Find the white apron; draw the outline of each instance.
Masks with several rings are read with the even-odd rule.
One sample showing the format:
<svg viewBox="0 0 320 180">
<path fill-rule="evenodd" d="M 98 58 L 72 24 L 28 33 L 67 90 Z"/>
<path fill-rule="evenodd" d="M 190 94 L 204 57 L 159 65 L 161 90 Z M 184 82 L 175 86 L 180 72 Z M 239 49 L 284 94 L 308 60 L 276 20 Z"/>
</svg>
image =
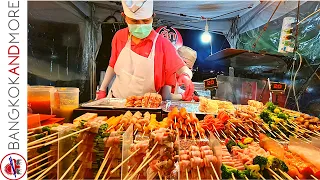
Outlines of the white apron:
<svg viewBox="0 0 320 180">
<path fill-rule="evenodd" d="M 152 93 L 156 92 L 155 88 L 154 79 L 154 68 L 155 46 L 156 42 L 159 34 L 157 34 L 153 42 L 153 45 L 150 53 L 148 57 L 144 57 L 136 53 L 131 50 L 131 36 L 128 40 L 125 46 L 120 53 L 114 67 L 114 71 L 116 75 L 116 77 L 110 90 L 108 94 L 108 98 L 112 98 L 112 97 L 125 99 L 129 96 L 141 96 L 148 92 Z"/>
</svg>

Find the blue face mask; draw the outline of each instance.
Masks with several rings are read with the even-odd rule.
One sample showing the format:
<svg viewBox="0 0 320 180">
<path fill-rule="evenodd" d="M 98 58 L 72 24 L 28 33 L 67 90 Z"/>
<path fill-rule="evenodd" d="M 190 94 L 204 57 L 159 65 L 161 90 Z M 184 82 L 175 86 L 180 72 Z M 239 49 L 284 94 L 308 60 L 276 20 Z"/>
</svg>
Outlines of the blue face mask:
<svg viewBox="0 0 320 180">
<path fill-rule="evenodd" d="M 145 38 L 151 33 L 152 29 L 152 23 L 148 24 L 128 24 L 129 32 L 134 36 L 140 39 L 144 39 Z"/>
</svg>

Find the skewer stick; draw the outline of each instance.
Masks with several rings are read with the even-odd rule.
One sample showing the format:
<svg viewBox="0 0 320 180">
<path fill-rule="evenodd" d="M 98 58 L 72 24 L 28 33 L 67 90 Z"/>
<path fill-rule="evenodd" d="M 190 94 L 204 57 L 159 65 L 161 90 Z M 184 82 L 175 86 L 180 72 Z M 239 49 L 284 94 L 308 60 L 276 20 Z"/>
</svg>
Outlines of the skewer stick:
<svg viewBox="0 0 320 180">
<path fill-rule="evenodd" d="M 280 180 L 274 175 L 271 176 L 276 180 Z"/>
<path fill-rule="evenodd" d="M 136 167 L 137 163 L 132 167 L 131 167 L 129 172 L 127 174 L 123 179 L 124 180 L 131 174 L 135 167 Z M 110 166 L 112 164 L 108 165 Z M 104 178 L 101 179 L 104 180 Z M 109 167 L 108 167 L 108 168 L 109 168 Z"/>
<path fill-rule="evenodd" d="M 33 169 L 27 172 L 29 173 L 26 174 L 30 174 L 39 169 L 49 164 L 50 163 L 52 163 L 52 161 L 48 162 L 47 162 L 37 167 L 36 167 Z"/>
<path fill-rule="evenodd" d="M 151 150 L 147 153 L 145 157 L 141 163 L 138 167 L 137 169 L 141 168 L 147 160 L 157 145 L 158 143 L 158 141 L 157 141 Z"/>
<path fill-rule="evenodd" d="M 46 141 L 50 141 L 58 138 L 59 137 L 49 137 L 51 138 L 41 139 L 43 140 L 33 143 L 35 141 L 31 142 L 32 143 L 34 144 L 28 146 L 31 146 L 37 144 L 39 144 Z"/>
<path fill-rule="evenodd" d="M 199 180 L 201 180 L 201 177 L 199 167 L 197 165 L 197 171 Z"/>
<path fill-rule="evenodd" d="M 189 180 L 188 175 L 188 171 L 187 168 L 185 172 L 186 176 L 186 180 Z"/>
<path fill-rule="evenodd" d="M 88 127 L 88 128 L 83 129 L 67 135 L 59 138 L 55 140 L 48 142 L 47 143 L 34 146 L 33 146 L 27 149 L 29 150 L 40 147 L 47 146 L 54 143 L 64 139 L 66 138 L 82 132 L 90 129 L 92 127 Z"/>
<path fill-rule="evenodd" d="M 111 152 L 112 148 L 113 147 L 110 147 L 106 155 L 105 156 L 103 161 L 96 175 L 94 180 L 98 180 L 101 174 L 101 173 L 105 166 L 108 160 L 110 152 Z"/>
<path fill-rule="evenodd" d="M 28 132 L 27 135 L 28 136 L 34 133 L 32 132 Z"/>
<path fill-rule="evenodd" d="M 214 180 L 211 174 L 210 173 L 211 180 Z"/>
<path fill-rule="evenodd" d="M 252 131 L 256 132 L 256 131 L 253 127 L 248 124 L 247 125 Z"/>
<path fill-rule="evenodd" d="M 106 177 L 108 173 L 111 168 L 112 163 L 113 159 L 112 159 L 107 169 L 104 174 L 102 179 L 100 180 L 104 180 Z M 128 175 L 128 174 L 127 173 L 127 175 Z M 109 176 L 109 178 L 110 178 L 110 177 Z M 125 178 L 124 177 L 124 179 L 125 179 Z"/>
<path fill-rule="evenodd" d="M 298 176 L 295 177 L 297 178 L 295 179 L 300 180 Z"/>
<path fill-rule="evenodd" d="M 68 173 L 71 169 L 72 168 L 73 168 L 75 164 L 79 159 L 82 155 L 83 153 L 82 151 L 72 163 L 62 176 L 61 175 L 60 180 L 63 180 L 64 178 Z"/>
<path fill-rule="evenodd" d="M 159 152 L 158 152 L 152 156 L 148 161 L 143 164 L 142 162 L 140 166 L 135 172 L 128 180 L 130 180 L 136 176 L 137 174 L 138 173 L 148 164 L 157 156 Z M 145 159 L 147 159 L 146 157 Z"/>
<path fill-rule="evenodd" d="M 234 138 L 237 139 L 237 138 L 230 129 L 229 131 Z"/>
<path fill-rule="evenodd" d="M 54 136 L 59 134 L 58 133 L 58 132 L 55 133 L 48 136 L 45 136 L 41 138 L 31 142 L 27 144 L 27 146 L 31 146 L 35 144 L 37 144 L 44 141 L 44 140 Z"/>
<path fill-rule="evenodd" d="M 185 141 L 187 141 L 186 134 L 185 135 Z"/>
<path fill-rule="evenodd" d="M 124 124 L 122 123 L 120 127 L 119 127 L 117 131 L 120 131 L 121 129 L 121 127 L 122 129 Z"/>
<path fill-rule="evenodd" d="M 222 136 L 226 139 L 227 139 L 227 136 L 223 133 L 225 132 L 221 131 Z"/>
<path fill-rule="evenodd" d="M 28 159 L 28 164 L 33 161 L 37 159 L 50 153 L 51 152 L 53 151 L 51 150 L 49 150 L 49 151 L 39 155 L 29 160 Z"/>
<path fill-rule="evenodd" d="M 159 171 L 158 170 L 158 175 L 160 179 L 161 180 L 162 180 L 162 177 Z"/>
<path fill-rule="evenodd" d="M 245 174 L 244 176 L 245 180 L 249 180 Z"/>
<path fill-rule="evenodd" d="M 220 138 L 220 136 L 217 130 L 213 124 L 213 127 L 215 131 L 218 135 Z"/>
<path fill-rule="evenodd" d="M 278 179 L 283 180 L 280 176 L 271 169 L 269 168 L 266 169 L 268 170 L 278 178 Z"/>
<path fill-rule="evenodd" d="M 210 162 L 210 164 L 214 172 L 216 179 L 219 180 L 219 177 L 217 172 L 216 171 L 214 166 L 212 162 Z"/>
<path fill-rule="evenodd" d="M 239 127 L 239 130 L 244 136 L 249 137 L 248 134 L 244 133 Z"/>
<path fill-rule="evenodd" d="M 235 178 L 233 173 L 231 174 L 232 176 L 232 180 L 236 180 L 236 178 Z"/>
<path fill-rule="evenodd" d="M 302 135 L 298 134 L 298 135 L 289 130 L 281 123 L 279 123 L 285 130 L 295 136 L 300 137 L 308 142 L 312 142 L 311 141 L 307 139 Z M 307 134 L 307 133 L 306 132 L 306 134 Z"/>
<path fill-rule="evenodd" d="M 110 172 L 112 174 L 118 169 L 125 163 L 133 156 L 140 150 L 140 148 L 138 149 L 129 156 L 124 160 L 115 168 Z"/>
<path fill-rule="evenodd" d="M 39 176 L 34 180 L 38 180 L 41 179 L 42 175 L 43 176 L 48 172 L 54 167 L 68 155 L 75 149 L 84 141 L 82 140 L 78 143 L 67 152 L 54 163 L 48 168 L 47 169 L 47 170 L 43 172 L 40 176 Z"/>
<path fill-rule="evenodd" d="M 316 176 L 310 175 L 314 180 L 318 180 L 318 178 L 314 177 Z"/>
<path fill-rule="evenodd" d="M 133 134 L 136 135 L 138 130 L 137 128 Z"/>
<path fill-rule="evenodd" d="M 49 158 L 53 156 L 51 155 L 46 157 L 45 157 L 42 159 L 29 165 L 28 164 L 28 169 L 31 169 L 29 168 Z"/>
<path fill-rule="evenodd" d="M 288 174 L 284 172 L 280 169 L 278 169 L 281 174 L 289 180 L 293 180 L 293 178 L 291 178 Z"/>
<path fill-rule="evenodd" d="M 143 138 L 145 134 L 146 131 L 144 131 L 141 137 Z"/>
<path fill-rule="evenodd" d="M 72 179 L 73 180 L 75 180 L 77 176 L 82 168 L 83 164 L 81 164 L 78 168 L 78 169 L 74 175 Z"/>
<path fill-rule="evenodd" d="M 259 172 L 258 175 L 262 180 L 266 180 Z"/>
<path fill-rule="evenodd" d="M 46 170 L 47 169 L 44 169 L 36 173 L 29 177 L 28 176 L 28 180 L 31 180 L 32 179 Z"/>
</svg>

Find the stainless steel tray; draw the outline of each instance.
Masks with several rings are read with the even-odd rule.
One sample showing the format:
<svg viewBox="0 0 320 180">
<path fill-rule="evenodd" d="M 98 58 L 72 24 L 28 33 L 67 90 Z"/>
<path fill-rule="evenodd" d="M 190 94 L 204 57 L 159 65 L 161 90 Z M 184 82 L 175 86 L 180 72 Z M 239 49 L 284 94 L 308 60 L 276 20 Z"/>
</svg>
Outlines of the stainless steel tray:
<svg viewBox="0 0 320 180">
<path fill-rule="evenodd" d="M 163 102 L 161 107 L 164 112 L 170 112 L 174 107 L 178 107 L 179 109 L 183 107 L 186 108 L 186 109 L 188 113 L 203 114 L 216 114 L 214 113 L 209 113 L 201 112 L 199 111 L 199 107 L 200 103 L 198 102 L 192 102 L 176 101 L 166 101 L 164 102 Z"/>
<path fill-rule="evenodd" d="M 126 102 L 126 99 L 112 98 L 103 98 L 105 99 L 96 100 L 94 101 L 81 104 L 80 107 L 93 108 L 100 108 L 117 109 L 125 109 L 140 110 L 144 110 L 148 109 L 153 110 L 159 110 L 162 108 L 160 107 L 156 108 L 152 108 L 134 107 L 127 107 L 125 106 Z"/>
</svg>

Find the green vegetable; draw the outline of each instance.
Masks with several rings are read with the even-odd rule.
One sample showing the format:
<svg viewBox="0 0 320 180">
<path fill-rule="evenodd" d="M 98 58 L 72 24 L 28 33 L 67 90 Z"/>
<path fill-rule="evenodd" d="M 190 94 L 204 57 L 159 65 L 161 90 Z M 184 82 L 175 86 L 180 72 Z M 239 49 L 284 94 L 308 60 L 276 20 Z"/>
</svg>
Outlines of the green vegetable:
<svg viewBox="0 0 320 180">
<path fill-rule="evenodd" d="M 248 165 L 247 167 L 246 165 L 246 170 L 249 171 L 249 175 L 247 175 L 248 178 L 255 179 L 259 178 L 259 176 L 260 166 L 258 165 Z"/>
<path fill-rule="evenodd" d="M 232 140 L 229 140 L 226 145 L 227 148 L 230 153 L 231 151 L 232 146 L 237 146 L 236 142 Z"/>
<path fill-rule="evenodd" d="M 248 146 L 239 141 L 237 145 L 242 149 L 249 147 Z"/>
<path fill-rule="evenodd" d="M 42 138 L 46 135 L 42 134 L 38 134 L 36 135 L 35 136 L 36 141 L 37 140 Z"/>
<path fill-rule="evenodd" d="M 268 159 L 268 167 L 273 170 L 276 171 L 279 169 L 280 169 L 285 172 L 288 172 L 288 168 L 286 164 L 281 160 L 275 157 L 270 155 L 267 159 Z"/>
<path fill-rule="evenodd" d="M 104 124 L 102 124 L 99 128 L 98 133 L 99 135 L 103 135 L 108 128 L 108 124 L 106 123 Z"/>
<path fill-rule="evenodd" d="M 42 129 L 43 132 L 48 131 L 46 132 L 50 133 L 50 127 L 46 126 L 42 128 Z"/>
<path fill-rule="evenodd" d="M 243 142 L 245 144 L 249 144 L 253 142 L 255 140 L 253 138 L 247 137 L 249 138 L 245 138 Z"/>
<path fill-rule="evenodd" d="M 288 120 L 289 116 L 287 114 L 283 113 L 280 113 L 276 116 L 279 118 L 283 119 L 284 120 Z"/>
<path fill-rule="evenodd" d="M 260 169 L 265 169 L 263 168 L 267 167 L 268 161 L 268 159 L 262 156 L 256 156 L 253 160 L 253 164 L 256 165 L 256 164 L 260 166 Z"/>
<path fill-rule="evenodd" d="M 264 120 L 265 123 L 269 123 L 268 124 L 273 122 L 270 111 L 266 110 L 262 111 L 260 114 L 260 118 Z"/>
<path fill-rule="evenodd" d="M 236 175 L 238 174 L 238 170 L 233 167 L 222 164 L 221 169 L 222 172 L 221 176 L 222 174 L 222 179 L 228 179 L 232 178 L 232 174 Z"/>
<path fill-rule="evenodd" d="M 271 102 L 267 102 L 266 105 L 267 109 L 271 111 L 271 112 L 275 112 L 273 111 L 278 107 Z"/>
</svg>

